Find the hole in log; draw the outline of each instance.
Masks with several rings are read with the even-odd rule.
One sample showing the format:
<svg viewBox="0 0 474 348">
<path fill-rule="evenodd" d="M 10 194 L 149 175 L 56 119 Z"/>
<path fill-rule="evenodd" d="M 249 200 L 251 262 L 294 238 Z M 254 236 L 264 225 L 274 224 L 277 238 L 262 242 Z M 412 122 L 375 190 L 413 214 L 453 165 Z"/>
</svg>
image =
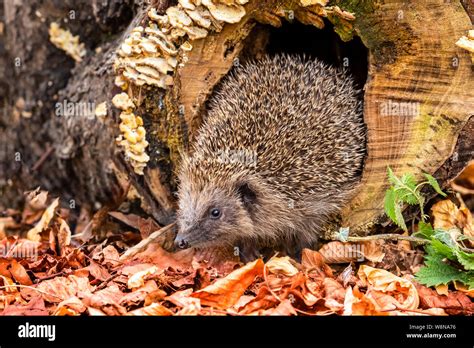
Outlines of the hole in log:
<svg viewBox="0 0 474 348">
<path fill-rule="evenodd" d="M 269 28 L 269 36 L 266 51 L 270 54 L 282 53 L 303 54 L 312 58 L 317 58 L 333 66 L 341 68 L 345 67 L 349 70 L 355 81 L 358 88 L 362 89 L 366 81 L 368 73 L 368 50 L 363 44 L 360 38 L 356 37 L 352 40 L 348 42 L 343 42 L 335 31 L 331 23 L 325 20 L 325 29 L 319 29 L 312 26 L 302 24 L 296 21 L 292 23 L 286 23 L 280 28 Z"/>
</svg>

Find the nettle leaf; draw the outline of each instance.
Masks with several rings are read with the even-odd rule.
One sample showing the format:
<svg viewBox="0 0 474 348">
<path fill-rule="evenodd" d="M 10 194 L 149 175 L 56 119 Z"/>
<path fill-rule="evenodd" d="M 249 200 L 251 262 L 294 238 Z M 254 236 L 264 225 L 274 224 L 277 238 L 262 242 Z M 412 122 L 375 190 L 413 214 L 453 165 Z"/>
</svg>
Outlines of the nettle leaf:
<svg viewBox="0 0 474 348">
<path fill-rule="evenodd" d="M 425 265 L 416 273 L 415 277 L 419 283 L 429 286 L 447 285 L 452 282 L 457 281 L 470 286 L 474 272 L 464 272 L 450 265 L 443 261 L 445 258 L 441 254 L 431 251 L 425 257 Z"/>
<path fill-rule="evenodd" d="M 407 229 L 401 210 L 401 206 L 397 200 L 396 195 L 395 189 L 392 187 L 386 191 L 384 201 L 384 208 L 385 212 L 390 219 L 397 225 L 406 231 Z"/>
<path fill-rule="evenodd" d="M 441 190 L 441 189 L 438 182 L 437 181 L 434 177 L 426 173 L 424 173 L 425 178 L 429 181 L 428 182 L 431 186 L 436 192 L 444 197 L 448 196 Z"/>
<path fill-rule="evenodd" d="M 432 248 L 432 250 L 427 252 L 435 255 L 435 253 L 454 261 L 454 260 L 458 259 L 457 258 L 453 249 L 439 240 L 438 240 L 434 238 L 431 240 L 431 244 L 427 247 L 427 249 Z"/>
<path fill-rule="evenodd" d="M 393 170 L 389 167 L 387 167 L 387 169 L 389 181 L 392 185 L 396 186 L 398 185 L 400 181 L 393 172 Z"/>
<path fill-rule="evenodd" d="M 404 173 L 400 179 L 400 180 L 403 184 L 405 186 L 411 190 L 415 191 L 417 184 L 416 180 L 413 174 L 409 173 Z"/>
<path fill-rule="evenodd" d="M 470 271 L 474 270 L 474 253 L 468 253 L 462 250 L 457 250 L 455 253 L 460 264 L 462 264 L 465 269 Z"/>
<path fill-rule="evenodd" d="M 417 196 L 415 195 L 409 190 L 405 188 L 400 188 L 396 190 L 397 196 L 397 198 L 401 201 L 408 204 L 413 205 L 414 205 L 418 204 L 419 200 Z"/>
<path fill-rule="evenodd" d="M 413 234 L 416 236 L 420 236 L 427 239 L 431 239 L 435 231 L 430 223 L 426 223 L 422 221 L 421 220 L 418 224 L 418 231 L 415 233 Z"/>
</svg>

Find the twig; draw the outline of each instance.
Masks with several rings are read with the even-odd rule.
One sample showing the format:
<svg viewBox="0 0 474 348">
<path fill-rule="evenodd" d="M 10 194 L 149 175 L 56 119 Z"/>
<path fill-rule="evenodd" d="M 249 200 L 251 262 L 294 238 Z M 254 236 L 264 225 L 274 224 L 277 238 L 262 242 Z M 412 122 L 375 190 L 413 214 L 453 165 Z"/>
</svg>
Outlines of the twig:
<svg viewBox="0 0 474 348">
<path fill-rule="evenodd" d="M 346 241 L 351 242 L 363 242 L 373 240 L 380 240 L 378 239 L 387 240 L 405 240 L 419 244 L 425 245 L 424 244 L 429 244 L 429 240 L 428 240 L 421 238 L 411 236 L 407 236 L 396 234 L 379 234 L 370 236 L 362 237 L 351 237 L 353 236 L 347 237 Z M 342 240 L 338 239 L 336 240 L 340 241 Z"/>
<path fill-rule="evenodd" d="M 92 293 L 94 293 L 100 290 L 101 290 L 106 287 L 109 282 L 119 276 L 119 274 L 117 273 L 113 275 L 112 275 L 101 283 Z"/>
<path fill-rule="evenodd" d="M 51 146 L 49 144 L 46 150 L 36 162 L 33 166 L 32 169 L 32 171 L 34 171 L 38 170 L 48 157 L 53 153 L 55 149 Z"/>
<path fill-rule="evenodd" d="M 61 300 L 62 301 L 64 301 L 65 300 L 61 297 L 46 292 L 30 286 L 25 285 L 13 284 L 14 285 L 10 285 L 0 286 L 0 289 L 5 289 L 13 287 L 26 288 L 37 291 L 45 295 L 55 297 Z"/>
<path fill-rule="evenodd" d="M 174 227 L 175 223 L 172 223 L 151 234 L 145 239 L 136 245 L 128 249 L 125 253 L 120 256 L 119 261 L 123 261 L 130 258 L 143 251 L 151 244 L 158 241 L 162 235 L 170 230 Z"/>
</svg>

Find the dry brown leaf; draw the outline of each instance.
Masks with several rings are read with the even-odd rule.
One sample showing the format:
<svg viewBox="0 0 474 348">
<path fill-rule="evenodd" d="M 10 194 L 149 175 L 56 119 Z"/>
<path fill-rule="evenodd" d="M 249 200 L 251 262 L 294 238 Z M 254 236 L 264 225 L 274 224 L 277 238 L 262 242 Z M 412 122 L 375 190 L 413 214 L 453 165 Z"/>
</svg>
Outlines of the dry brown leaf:
<svg viewBox="0 0 474 348">
<path fill-rule="evenodd" d="M 32 285 L 33 283 L 27 272 L 23 266 L 14 259 L 13 259 L 10 264 L 9 270 L 12 276 L 15 280 L 18 283 L 22 285 Z"/>
<path fill-rule="evenodd" d="M 434 204 L 431 209 L 434 220 L 433 224 L 434 228 L 440 228 L 445 229 L 458 228 L 462 230 L 463 234 L 468 235 L 466 236 L 474 237 L 474 220 L 472 214 L 462 201 L 459 209 L 452 201 L 448 200 L 444 200 Z"/>
<path fill-rule="evenodd" d="M 457 291 L 449 291 L 448 295 L 440 295 L 436 293 L 436 291 L 421 285 L 417 284 L 417 288 L 422 308 L 440 308 L 445 310 L 449 314 L 457 314 L 474 315 L 474 302 L 467 296 L 463 292 Z"/>
<path fill-rule="evenodd" d="M 72 297 L 81 294 L 85 295 L 90 293 L 93 289 L 89 282 L 88 278 L 71 275 L 67 277 L 57 277 L 47 280 L 43 281 L 37 285 L 37 289 L 42 290 L 42 295 L 45 301 L 53 303 L 59 303 Z"/>
<path fill-rule="evenodd" d="M 359 267 L 358 275 L 361 280 L 367 284 L 368 288 L 365 297 L 372 301 L 378 311 L 401 309 L 413 310 L 418 308 L 419 304 L 419 298 L 414 284 L 406 279 L 398 277 L 387 271 L 363 265 Z"/>
<path fill-rule="evenodd" d="M 93 307 L 99 309 L 108 315 L 125 315 L 127 312 L 125 308 L 119 304 L 120 300 L 123 298 L 124 294 L 118 287 L 116 284 L 114 284 L 104 289 L 100 290 L 93 294 L 90 294 L 85 297 L 83 301 L 85 305 L 89 307 Z"/>
<path fill-rule="evenodd" d="M 280 301 L 277 299 L 275 297 L 268 288 L 267 286 L 262 286 L 258 291 L 256 297 L 247 302 L 246 304 L 241 307 L 236 307 L 240 314 L 245 315 L 252 313 L 259 310 L 271 308 L 277 305 Z"/>
<path fill-rule="evenodd" d="M 60 217 L 59 216 L 57 220 L 59 223 L 59 231 L 57 232 L 57 236 L 58 244 L 61 256 L 62 255 L 64 255 L 64 251 L 65 247 L 70 245 L 71 241 L 71 231 L 69 226 L 65 220 L 64 220 Z"/>
<path fill-rule="evenodd" d="M 128 281 L 127 285 L 129 289 L 139 288 L 143 286 L 145 283 L 145 277 L 154 274 L 158 272 L 158 268 L 156 266 L 152 266 L 142 271 L 136 273 L 131 276 Z"/>
<path fill-rule="evenodd" d="M 145 300 L 149 294 L 159 290 L 157 285 L 154 280 L 148 280 L 144 286 L 130 293 L 125 294 L 121 299 L 119 303 L 122 306 L 126 307 L 130 307 L 137 306 L 145 302 Z M 154 301 L 157 302 L 159 301 Z"/>
<path fill-rule="evenodd" d="M 13 217 L 9 216 L 11 217 L 0 217 L 0 239 L 2 239 L 6 238 L 6 230 L 10 228 L 14 228 L 19 227 L 19 226 L 13 218 Z"/>
<path fill-rule="evenodd" d="M 474 298 L 474 289 L 470 289 L 465 285 L 461 283 L 457 282 L 454 282 L 454 285 L 455 289 L 464 293 L 468 296 L 472 298 Z"/>
<path fill-rule="evenodd" d="M 44 212 L 42 215 L 40 220 L 33 228 L 28 231 L 27 236 L 28 239 L 33 241 L 40 242 L 41 240 L 41 232 L 46 229 L 53 218 L 58 207 L 59 203 L 59 198 L 56 198 Z"/>
<path fill-rule="evenodd" d="M 257 314 L 262 315 L 270 316 L 273 315 L 280 316 L 284 315 L 286 316 L 293 315 L 297 315 L 297 313 L 290 300 L 286 299 L 285 299 L 281 301 L 277 307 L 268 309 Z"/>
<path fill-rule="evenodd" d="M 178 307 L 181 307 L 180 311 L 178 311 L 177 315 L 197 315 L 201 310 L 201 303 L 200 299 L 192 297 L 193 292 L 192 288 L 176 292 L 171 295 L 166 297 L 165 300 L 169 301 Z"/>
<path fill-rule="evenodd" d="M 26 305 L 10 305 L 1 312 L 0 315 L 11 316 L 45 316 L 49 314 L 48 310 L 46 309 L 44 301 L 42 297 L 38 295 L 30 300 Z"/>
<path fill-rule="evenodd" d="M 96 279 L 103 281 L 104 281 L 110 278 L 111 276 L 107 269 L 102 266 L 94 261 L 92 260 L 91 259 L 89 266 L 88 266 L 82 269 L 87 270 L 90 274 L 92 276 Z"/>
<path fill-rule="evenodd" d="M 325 307 L 326 307 L 335 312 L 342 311 L 344 309 L 345 291 L 344 287 L 337 281 L 331 278 L 324 278 L 323 282 L 325 293 L 325 297 L 324 299 L 325 303 Z"/>
<path fill-rule="evenodd" d="M 156 231 L 162 228 L 151 218 L 146 219 L 134 214 L 124 214 L 120 212 L 109 212 L 109 215 L 126 224 L 129 226 L 138 230 L 143 238 L 147 238 L 151 233 Z"/>
<path fill-rule="evenodd" d="M 173 312 L 159 303 L 152 303 L 151 305 L 128 312 L 127 315 L 138 316 L 169 316 L 173 315 Z"/>
<path fill-rule="evenodd" d="M 276 274 L 280 274 L 289 277 L 293 276 L 299 272 L 297 268 L 291 263 L 291 259 L 287 256 L 283 257 L 275 257 L 271 258 L 266 264 L 266 267 L 269 272 Z"/>
<path fill-rule="evenodd" d="M 263 275 L 264 262 L 260 259 L 259 259 L 232 272 L 224 278 L 218 280 L 205 288 L 190 295 L 200 299 L 202 304 L 222 309 L 226 309 L 234 305 L 243 294 L 250 284 L 254 281 L 255 277 Z"/>
<path fill-rule="evenodd" d="M 456 191 L 464 195 L 474 194 L 474 161 L 470 161 L 469 163 L 461 172 L 451 183 L 451 187 Z"/>
<path fill-rule="evenodd" d="M 78 297 L 74 296 L 70 298 L 65 300 L 58 304 L 57 308 L 56 309 L 53 313 L 52 315 L 59 316 L 76 316 L 80 315 L 85 312 L 87 308 L 84 304 Z"/>
<path fill-rule="evenodd" d="M 304 249 L 302 252 L 302 266 L 313 273 L 316 272 L 318 276 L 325 277 L 333 277 L 333 273 L 331 268 L 324 262 L 324 258 L 319 252 L 308 249 Z"/>
<path fill-rule="evenodd" d="M 112 267 L 114 267 L 118 265 L 120 256 L 116 248 L 111 245 L 107 245 L 102 251 L 102 252 L 104 259 L 104 265 L 109 265 Z"/>
</svg>

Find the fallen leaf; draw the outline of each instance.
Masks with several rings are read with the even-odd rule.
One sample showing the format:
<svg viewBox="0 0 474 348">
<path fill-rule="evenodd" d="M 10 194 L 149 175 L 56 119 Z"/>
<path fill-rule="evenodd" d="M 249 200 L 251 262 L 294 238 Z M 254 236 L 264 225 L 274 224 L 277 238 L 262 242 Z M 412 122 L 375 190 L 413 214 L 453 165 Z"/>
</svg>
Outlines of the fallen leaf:
<svg viewBox="0 0 474 348">
<path fill-rule="evenodd" d="M 109 265 L 113 267 L 117 266 L 120 262 L 119 261 L 120 256 L 116 248 L 111 245 L 107 245 L 102 251 L 102 253 L 104 260 L 104 265 Z"/>
<path fill-rule="evenodd" d="M 55 311 L 54 311 L 52 315 L 59 316 L 76 316 L 80 315 L 85 312 L 87 308 L 84 304 L 78 297 L 74 296 L 70 298 L 63 301 L 59 303 Z"/>
<path fill-rule="evenodd" d="M 109 212 L 109 215 L 124 223 L 133 228 L 137 229 L 140 233 L 143 239 L 147 238 L 150 234 L 162 228 L 150 217 L 146 219 L 134 214 L 124 214 L 120 212 Z"/>
<path fill-rule="evenodd" d="M 196 315 L 200 312 L 201 308 L 201 301 L 197 298 L 191 297 L 193 293 L 192 289 L 187 289 L 180 291 L 176 292 L 171 295 L 166 297 L 165 300 L 169 301 L 178 307 L 181 307 L 181 310 L 176 314 L 185 315 Z"/>
<path fill-rule="evenodd" d="M 445 200 L 435 203 L 431 209 L 434 220 L 433 227 L 448 230 L 454 228 L 458 228 L 467 236 L 474 237 L 474 219 L 471 213 L 459 196 L 461 203 L 460 209 L 450 200 Z M 474 245 L 474 244 L 471 240 L 470 245 Z"/>
<path fill-rule="evenodd" d="M 269 260 L 265 265 L 269 272 L 276 274 L 281 274 L 285 276 L 290 277 L 298 273 L 299 272 L 297 268 L 291 263 L 291 259 L 287 256 L 283 257 L 274 257 Z"/>
<path fill-rule="evenodd" d="M 412 310 L 418 308 L 419 304 L 419 297 L 415 286 L 413 283 L 406 279 L 398 277 L 387 271 L 370 267 L 365 265 L 359 267 L 358 275 L 361 280 L 366 283 L 368 288 L 365 296 L 372 300 L 378 311 L 389 310 L 394 310 L 399 308 Z"/>
<path fill-rule="evenodd" d="M 262 312 L 258 314 L 263 315 L 273 315 L 280 316 L 284 315 L 286 316 L 293 315 L 297 315 L 297 313 L 290 300 L 286 299 L 283 299 L 277 307 L 262 311 Z"/>
<path fill-rule="evenodd" d="M 32 285 L 33 283 L 27 272 L 23 266 L 18 262 L 14 259 L 13 259 L 10 264 L 9 270 L 12 276 L 16 281 L 17 282 L 22 285 Z"/>
<path fill-rule="evenodd" d="M 126 293 L 120 300 L 119 304 L 127 308 L 137 306 L 144 302 L 148 295 L 153 292 L 158 290 L 158 286 L 154 280 L 148 280 L 144 286 L 129 293 Z"/>
<path fill-rule="evenodd" d="M 38 295 L 34 297 L 25 305 L 10 305 L 6 308 L 4 310 L 0 315 L 9 316 L 45 316 L 49 314 L 48 310 L 46 309 L 44 301 L 42 297 Z"/>
<path fill-rule="evenodd" d="M 40 221 L 31 229 L 27 232 L 27 239 L 38 242 L 41 241 L 41 232 L 46 229 L 54 216 L 59 204 L 59 198 L 56 198 L 44 212 L 41 217 Z"/>
<path fill-rule="evenodd" d="M 417 284 L 417 288 L 422 308 L 442 308 L 449 314 L 457 315 L 461 314 L 468 315 L 474 315 L 474 302 L 465 294 L 461 292 L 457 291 L 449 291 L 447 295 L 439 295 L 436 291 L 421 285 Z"/>
<path fill-rule="evenodd" d="M 148 306 L 141 308 L 137 309 L 127 313 L 127 315 L 140 316 L 169 316 L 173 315 L 173 312 L 159 303 L 153 303 Z"/>
<path fill-rule="evenodd" d="M 323 283 L 325 294 L 324 301 L 325 301 L 324 305 L 329 309 L 335 312 L 342 311 L 344 309 L 345 291 L 344 287 L 337 281 L 331 278 L 324 278 Z"/>
<path fill-rule="evenodd" d="M 125 308 L 119 304 L 120 301 L 125 294 L 119 289 L 117 285 L 114 284 L 104 289 L 100 290 L 93 294 L 89 294 L 85 296 L 83 301 L 86 306 L 96 308 L 102 311 L 108 315 L 125 315 L 127 312 Z"/>
<path fill-rule="evenodd" d="M 91 259 L 89 266 L 81 269 L 83 270 L 87 270 L 93 278 L 103 281 L 104 281 L 110 278 L 111 276 L 107 269 L 102 266 L 96 262 L 92 260 Z"/>
<path fill-rule="evenodd" d="M 59 303 L 72 297 L 78 295 L 83 295 L 91 293 L 93 289 L 89 283 L 88 278 L 71 275 L 67 277 L 57 277 L 47 280 L 45 280 L 39 283 L 36 288 L 41 291 L 42 291 L 42 295 L 45 301 L 53 303 Z"/>
<path fill-rule="evenodd" d="M 71 242 L 71 232 L 69 226 L 66 221 L 59 217 L 58 219 L 59 225 L 59 230 L 57 233 L 58 244 L 61 256 L 62 254 L 63 256 L 63 251 L 65 247 L 65 246 L 69 246 Z"/>
<path fill-rule="evenodd" d="M 266 309 L 271 308 L 278 304 L 280 302 L 270 291 L 267 286 L 262 286 L 258 291 L 256 297 L 249 301 L 242 307 L 237 307 L 238 313 L 242 315 L 246 315 L 262 309 Z"/>
<path fill-rule="evenodd" d="M 136 273 L 131 276 L 128 281 L 127 285 L 129 289 L 139 288 L 143 286 L 145 283 L 145 277 L 154 273 L 158 272 L 158 268 L 156 266 L 152 266 L 152 267 L 146 269 L 142 271 Z"/>
<path fill-rule="evenodd" d="M 258 259 L 232 272 L 224 278 L 219 279 L 214 283 L 201 290 L 194 293 L 190 296 L 200 299 L 202 304 L 221 309 L 226 309 L 234 305 L 257 276 L 262 276 L 264 264 L 262 260 Z"/>
<path fill-rule="evenodd" d="M 302 266 L 313 273 L 316 272 L 317 276 L 324 277 L 333 277 L 333 273 L 331 268 L 324 262 L 324 258 L 319 252 L 308 249 L 304 249 L 302 252 Z"/>
</svg>

